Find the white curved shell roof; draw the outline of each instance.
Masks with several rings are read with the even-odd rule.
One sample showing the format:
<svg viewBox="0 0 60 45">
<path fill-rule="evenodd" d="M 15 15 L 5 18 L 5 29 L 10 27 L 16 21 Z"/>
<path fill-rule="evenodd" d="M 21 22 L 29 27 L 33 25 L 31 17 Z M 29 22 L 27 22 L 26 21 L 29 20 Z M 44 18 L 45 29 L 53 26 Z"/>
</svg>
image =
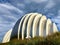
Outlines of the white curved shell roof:
<svg viewBox="0 0 60 45">
<path fill-rule="evenodd" d="M 13 29 L 8 31 L 5 35 L 3 39 L 2 43 L 9 42 L 12 37 L 19 37 L 17 38 L 19 41 L 19 38 L 22 38 L 22 41 L 25 37 L 30 38 L 32 37 L 33 38 L 36 36 L 46 36 L 51 34 L 52 33 L 58 32 L 58 31 L 57 27 L 55 23 L 51 23 L 53 22 L 51 20 L 46 18 L 47 17 L 43 15 L 38 13 L 30 13 L 28 14 L 27 14 L 19 19 L 16 23 Z M 52 30 L 52 31 L 51 32 L 51 30 Z M 45 34 L 44 35 L 44 33 L 45 33 Z M 8 36 L 7 37 L 7 35 L 8 35 Z"/>
</svg>

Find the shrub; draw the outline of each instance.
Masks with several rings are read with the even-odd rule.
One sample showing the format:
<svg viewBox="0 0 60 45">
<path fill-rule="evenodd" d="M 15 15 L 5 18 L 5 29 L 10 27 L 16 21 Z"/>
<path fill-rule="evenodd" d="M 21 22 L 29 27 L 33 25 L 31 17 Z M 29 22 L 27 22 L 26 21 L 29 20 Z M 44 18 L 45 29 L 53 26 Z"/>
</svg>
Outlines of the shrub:
<svg viewBox="0 0 60 45">
<path fill-rule="evenodd" d="M 49 35 L 46 37 L 38 37 L 32 38 L 29 40 L 25 39 L 23 40 L 19 39 L 21 40 L 18 40 L 15 38 L 10 41 L 11 42 L 6 43 L 2 43 L 2 44 L 0 42 L 0 45 L 56 45 L 60 45 L 60 32 L 56 32 L 58 33 L 55 33 L 49 36 Z"/>
</svg>

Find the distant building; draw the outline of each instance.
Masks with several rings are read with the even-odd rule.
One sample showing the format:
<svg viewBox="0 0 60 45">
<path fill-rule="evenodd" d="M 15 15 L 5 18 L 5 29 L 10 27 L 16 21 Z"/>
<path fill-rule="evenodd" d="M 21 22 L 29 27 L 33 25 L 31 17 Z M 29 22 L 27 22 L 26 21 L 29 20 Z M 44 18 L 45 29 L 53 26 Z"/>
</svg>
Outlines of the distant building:
<svg viewBox="0 0 60 45">
<path fill-rule="evenodd" d="M 16 23 L 13 29 L 9 30 L 5 35 L 3 39 L 2 43 L 9 42 L 11 38 L 16 37 L 17 37 L 18 41 L 20 37 L 23 41 L 24 38 L 30 39 L 28 38 L 33 38 L 37 36 L 41 36 L 41 37 L 45 36 L 50 35 L 53 33 L 58 32 L 58 31 L 57 27 L 55 23 L 51 22 L 51 20 L 46 18 L 46 16 L 38 13 L 29 13 L 31 14 L 27 14 L 19 19 Z"/>
</svg>

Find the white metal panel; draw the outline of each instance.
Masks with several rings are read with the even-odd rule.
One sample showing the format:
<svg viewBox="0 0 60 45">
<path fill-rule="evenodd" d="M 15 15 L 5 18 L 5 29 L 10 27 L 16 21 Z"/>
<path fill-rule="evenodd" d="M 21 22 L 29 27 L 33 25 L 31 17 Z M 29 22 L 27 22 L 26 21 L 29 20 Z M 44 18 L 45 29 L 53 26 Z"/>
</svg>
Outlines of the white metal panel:
<svg viewBox="0 0 60 45">
<path fill-rule="evenodd" d="M 36 36 L 36 32 L 39 20 L 42 15 L 38 15 L 38 13 L 34 20 L 33 25 L 32 34 L 34 38 Z"/>
<path fill-rule="evenodd" d="M 42 36 L 43 38 L 44 34 L 45 26 L 47 18 L 45 17 L 47 16 L 42 16 L 40 21 L 39 28 L 39 36 Z"/>
</svg>

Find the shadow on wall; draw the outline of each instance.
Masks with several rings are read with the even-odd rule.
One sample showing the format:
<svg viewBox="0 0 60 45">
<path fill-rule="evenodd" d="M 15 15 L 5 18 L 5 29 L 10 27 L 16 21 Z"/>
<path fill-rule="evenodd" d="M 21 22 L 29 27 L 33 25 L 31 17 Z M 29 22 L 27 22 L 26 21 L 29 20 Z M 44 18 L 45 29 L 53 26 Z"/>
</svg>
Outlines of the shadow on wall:
<svg viewBox="0 0 60 45">
<path fill-rule="evenodd" d="M 11 35 L 10 40 L 14 38 L 17 38 L 18 34 L 18 29 L 20 21 L 22 17 L 16 22 L 16 23 L 14 27 L 13 28 Z"/>
</svg>

